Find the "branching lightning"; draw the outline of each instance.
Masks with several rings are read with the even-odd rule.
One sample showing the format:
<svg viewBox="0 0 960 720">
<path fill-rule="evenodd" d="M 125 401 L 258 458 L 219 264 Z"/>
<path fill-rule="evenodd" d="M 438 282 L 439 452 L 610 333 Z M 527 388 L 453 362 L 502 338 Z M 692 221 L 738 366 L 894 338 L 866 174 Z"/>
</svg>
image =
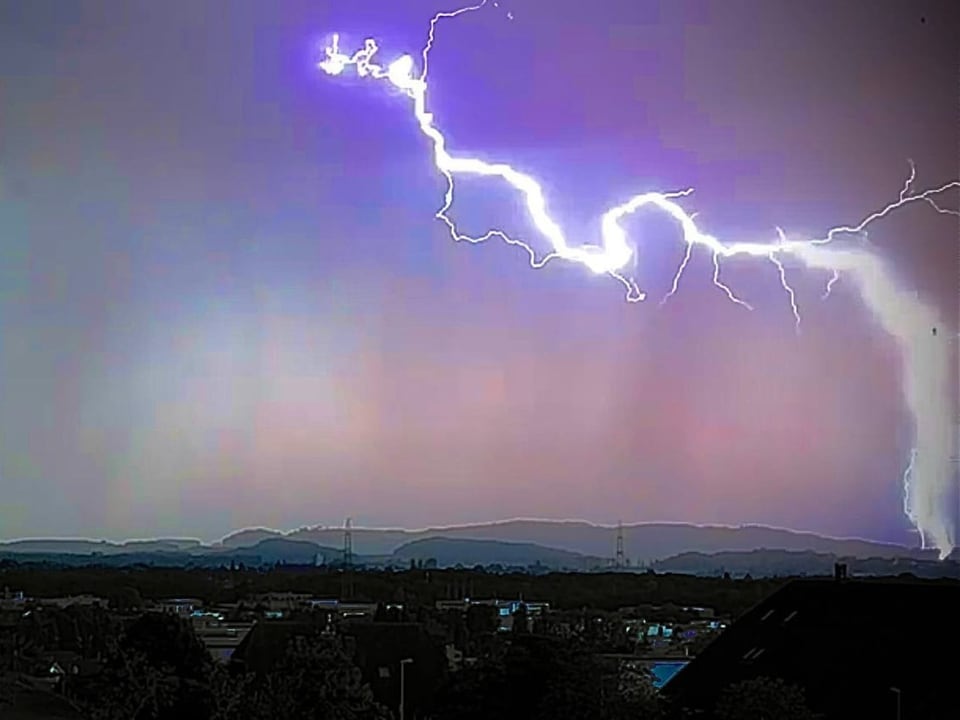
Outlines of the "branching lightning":
<svg viewBox="0 0 960 720">
<path fill-rule="evenodd" d="M 897 199 L 857 223 L 831 228 L 819 239 L 792 239 L 779 227 L 770 242 L 724 242 L 702 231 L 679 202 L 693 192 L 692 188 L 669 192 L 645 192 L 607 210 L 600 219 L 601 244 L 570 244 L 558 223 L 549 215 L 543 190 L 536 180 L 505 163 L 489 163 L 477 158 L 453 156 L 426 105 L 429 58 L 439 21 L 482 9 L 488 0 L 481 0 L 478 4 L 435 15 L 430 21 L 426 44 L 421 53 L 421 75 L 415 76 L 415 61 L 407 54 L 384 66 L 373 62 L 379 47 L 374 39 L 366 39 L 362 48 L 350 55 L 341 52 L 338 34 L 333 36 L 318 67 L 332 76 L 352 67 L 360 78 L 386 80 L 412 101 L 413 115 L 422 133 L 432 142 L 436 167 L 446 180 L 444 200 L 436 215 L 447 227 L 453 240 L 479 243 L 495 238 L 526 251 L 531 267 L 541 268 L 555 258 L 579 263 L 596 274 L 606 274 L 623 284 L 628 302 L 644 301 L 646 294 L 624 270 L 634 257 L 621 221 L 642 208 L 651 207 L 669 215 L 678 224 L 686 250 L 662 305 L 676 293 L 696 246 L 710 251 L 713 263 L 713 283 L 732 302 L 748 310 L 754 309 L 721 280 L 721 260 L 739 256 L 757 257 L 775 266 L 799 332 L 801 315 L 796 294 L 788 281 L 784 258 L 792 258 L 809 268 L 830 274 L 822 297 L 826 300 L 842 275 L 848 277 L 884 329 L 897 340 L 903 358 L 903 392 L 914 423 L 914 445 L 903 477 L 904 511 L 921 535 L 921 543 L 935 546 L 943 558 L 954 549 L 956 528 L 946 500 L 956 479 L 950 460 L 954 453 L 953 420 L 950 398 L 950 370 L 948 336 L 930 332 L 940 324 L 937 312 L 912 294 L 900 290 L 887 265 L 866 248 L 833 243 L 842 236 L 865 237 L 867 227 L 908 204 L 925 203 L 939 213 L 960 216 L 960 211 L 941 207 L 935 199 L 947 191 L 960 188 L 960 180 L 915 193 L 916 167 L 910 160 L 910 173 Z M 454 178 L 460 174 L 501 178 L 523 196 L 530 220 L 552 249 L 539 257 L 532 246 L 495 228 L 478 237 L 464 234 L 448 214 L 454 201 Z"/>
</svg>

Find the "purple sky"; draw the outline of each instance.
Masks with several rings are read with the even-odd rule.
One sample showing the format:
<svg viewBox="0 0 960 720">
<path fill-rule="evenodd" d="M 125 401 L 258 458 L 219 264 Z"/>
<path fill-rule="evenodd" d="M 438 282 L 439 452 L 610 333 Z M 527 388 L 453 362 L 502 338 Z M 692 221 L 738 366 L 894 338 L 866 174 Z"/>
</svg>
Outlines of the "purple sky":
<svg viewBox="0 0 960 720">
<path fill-rule="evenodd" d="M 828 277 L 787 265 L 805 318 L 800 337 L 771 265 L 742 259 L 726 264 L 723 276 L 756 310 L 731 305 L 710 282 L 710 256 L 698 252 L 675 298 L 658 308 L 684 249 L 674 228 L 653 216 L 630 223 L 639 254 L 636 276 L 651 300 L 629 306 L 615 282 L 559 261 L 533 272 L 521 251 L 500 244 L 454 245 L 434 217 L 444 187 L 404 99 L 375 84 L 325 76 L 312 66 L 327 32 L 340 31 L 348 48 L 374 34 L 386 59 L 419 49 L 437 2 L 200 0 L 101 2 L 0 0 L 0 537 L 188 535 L 213 539 L 239 526 L 355 523 L 414 527 L 525 516 L 631 522 L 650 520 L 765 524 L 907 542 L 912 537 L 901 507 L 900 475 L 911 443 L 895 348 L 842 280 L 828 302 L 818 300 Z M 578 242 L 596 242 L 598 215 L 635 192 L 697 187 L 688 204 L 703 228 L 727 239 L 771 237 L 774 225 L 810 236 L 858 219 L 896 197 L 913 158 L 923 188 L 957 178 L 959 14 L 948 0 L 556 1 L 507 1 L 441 26 L 431 61 L 431 105 L 455 152 L 510 162 L 542 180 L 555 215 Z M 895 263 L 903 283 L 940 308 L 950 329 L 957 330 L 957 221 L 920 204 L 872 227 L 868 242 Z M 473 233 L 496 225 L 525 238 L 532 233 L 515 197 L 495 182 L 463 182 L 452 214 Z"/>
</svg>

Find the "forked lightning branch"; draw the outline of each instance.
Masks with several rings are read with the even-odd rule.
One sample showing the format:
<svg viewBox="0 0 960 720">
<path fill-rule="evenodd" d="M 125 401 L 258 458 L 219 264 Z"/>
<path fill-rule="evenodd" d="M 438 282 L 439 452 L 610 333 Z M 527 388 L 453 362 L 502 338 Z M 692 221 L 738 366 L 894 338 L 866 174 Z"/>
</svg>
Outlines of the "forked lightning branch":
<svg viewBox="0 0 960 720">
<path fill-rule="evenodd" d="M 916 192 L 914 163 L 898 197 L 854 224 L 831 227 L 819 238 L 792 238 L 783 228 L 774 228 L 767 242 L 724 241 L 702 230 L 682 204 L 693 188 L 669 192 L 644 191 L 610 208 L 599 218 L 598 243 L 572 243 L 549 213 L 547 199 L 538 181 L 503 162 L 491 163 L 474 157 L 453 155 L 427 106 L 429 56 L 439 21 L 483 9 L 485 2 L 436 15 L 430 21 L 426 44 L 420 54 L 420 73 L 412 55 L 402 55 L 385 66 L 374 61 L 379 49 L 376 40 L 366 39 L 359 50 L 344 54 L 337 34 L 332 35 L 318 68 L 333 76 L 351 69 L 360 77 L 390 83 L 410 100 L 414 122 L 431 142 L 436 169 L 446 178 L 446 191 L 436 217 L 446 225 L 453 240 L 474 243 L 497 239 L 524 250 L 532 267 L 541 268 L 554 259 L 577 263 L 600 275 L 608 275 L 624 285 L 627 301 L 641 302 L 647 295 L 625 270 L 633 262 L 635 251 L 621 222 L 642 208 L 653 208 L 673 219 L 686 249 L 664 301 L 677 292 L 693 252 L 699 249 L 710 254 L 713 265 L 712 281 L 726 299 L 750 311 L 752 307 L 721 279 L 722 261 L 742 255 L 769 264 L 777 275 L 798 330 L 801 322 L 800 306 L 782 260 L 789 257 L 825 277 L 824 299 L 840 278 L 856 287 L 864 304 L 898 343 L 902 360 L 902 393 L 913 422 L 913 446 L 903 472 L 904 511 L 919 532 L 923 543 L 933 545 L 944 558 L 956 545 L 956 527 L 949 499 L 959 480 L 953 460 L 958 451 L 951 391 L 950 332 L 937 334 L 936 327 L 944 325 L 936 310 L 899 285 L 883 258 L 859 244 L 844 241 L 862 234 L 871 224 L 908 205 L 921 202 L 940 214 L 960 214 L 937 203 L 938 197 L 960 187 L 960 180 Z M 499 178 L 522 196 L 530 221 L 551 249 L 539 256 L 530 244 L 495 228 L 475 237 L 462 232 L 449 214 L 454 202 L 455 177 L 467 175 Z M 633 238 L 638 248 L 643 238 Z"/>
</svg>

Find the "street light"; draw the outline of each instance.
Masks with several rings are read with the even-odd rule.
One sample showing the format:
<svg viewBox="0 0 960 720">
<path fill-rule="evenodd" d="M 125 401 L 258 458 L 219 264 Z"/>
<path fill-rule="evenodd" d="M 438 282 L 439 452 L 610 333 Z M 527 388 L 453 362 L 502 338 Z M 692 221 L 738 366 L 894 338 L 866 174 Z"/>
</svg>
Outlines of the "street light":
<svg viewBox="0 0 960 720">
<path fill-rule="evenodd" d="M 891 687 L 890 691 L 896 694 L 896 716 L 897 720 L 901 720 L 901 690 L 896 687 Z M 401 715 L 401 720 L 402 720 L 402 713 Z"/>
<path fill-rule="evenodd" d="M 414 659 L 408 658 L 400 660 L 400 692 L 399 715 L 399 720 L 404 720 L 405 700 L 405 666 L 412 663 Z"/>
</svg>

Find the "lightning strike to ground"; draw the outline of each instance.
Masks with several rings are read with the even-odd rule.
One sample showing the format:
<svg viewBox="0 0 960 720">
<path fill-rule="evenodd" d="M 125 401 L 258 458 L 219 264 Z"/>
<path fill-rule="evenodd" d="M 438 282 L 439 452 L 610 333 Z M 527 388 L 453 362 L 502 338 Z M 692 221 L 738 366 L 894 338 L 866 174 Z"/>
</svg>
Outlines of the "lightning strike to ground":
<svg viewBox="0 0 960 720">
<path fill-rule="evenodd" d="M 913 294 L 900 289 L 887 264 L 868 249 L 834 244 L 843 235 L 864 238 L 868 226 L 909 204 L 925 203 L 939 213 L 960 216 L 960 211 L 941 207 L 935 199 L 947 191 L 960 188 L 960 180 L 915 193 L 916 171 L 913 161 L 909 161 L 910 173 L 897 199 L 852 225 L 832 227 L 821 238 L 792 239 L 779 227 L 770 242 L 724 242 L 700 229 L 679 201 L 693 193 L 693 188 L 669 192 L 643 192 L 606 211 L 600 219 L 601 244 L 571 245 L 558 223 L 549 214 L 544 193 L 538 181 L 505 163 L 489 163 L 473 157 L 457 157 L 448 152 L 446 140 L 426 106 L 429 59 L 438 22 L 482 9 L 488 1 L 436 15 L 430 20 L 426 43 L 421 53 L 420 76 L 415 75 L 415 60 L 407 54 L 384 66 L 372 61 L 379 50 L 376 40 L 368 39 L 353 55 L 341 52 L 338 34 L 333 35 L 318 68 L 331 75 L 339 75 L 351 67 L 359 77 L 389 82 L 412 101 L 413 116 L 422 133 L 432 142 L 435 165 L 446 181 L 444 200 L 435 217 L 445 224 L 453 240 L 480 243 L 495 238 L 526 251 L 531 267 L 540 268 L 556 258 L 578 263 L 597 274 L 606 274 L 623 284 L 628 302 L 638 302 L 647 298 L 634 279 L 623 272 L 635 255 L 620 221 L 648 205 L 670 216 L 678 224 L 686 251 L 662 304 L 675 294 L 696 246 L 711 253 L 714 269 L 712 282 L 732 302 L 748 310 L 754 309 L 720 279 L 721 260 L 741 256 L 758 258 L 774 264 L 799 332 L 801 317 L 796 294 L 788 281 L 783 258 L 792 258 L 808 268 L 830 274 L 822 298 L 826 300 L 842 275 L 848 278 L 882 327 L 897 341 L 902 356 L 902 391 L 914 425 L 913 445 L 903 478 L 904 512 L 920 534 L 922 546 L 933 545 L 944 558 L 955 548 L 956 530 L 948 499 L 957 482 L 951 460 L 955 453 L 952 406 L 949 344 L 930 330 L 942 324 L 937 311 Z M 531 245 L 494 228 L 479 237 L 462 233 L 448 213 L 454 203 L 454 179 L 458 174 L 500 178 L 523 196 L 529 217 L 537 231 L 548 241 L 551 250 L 539 257 Z"/>
</svg>

